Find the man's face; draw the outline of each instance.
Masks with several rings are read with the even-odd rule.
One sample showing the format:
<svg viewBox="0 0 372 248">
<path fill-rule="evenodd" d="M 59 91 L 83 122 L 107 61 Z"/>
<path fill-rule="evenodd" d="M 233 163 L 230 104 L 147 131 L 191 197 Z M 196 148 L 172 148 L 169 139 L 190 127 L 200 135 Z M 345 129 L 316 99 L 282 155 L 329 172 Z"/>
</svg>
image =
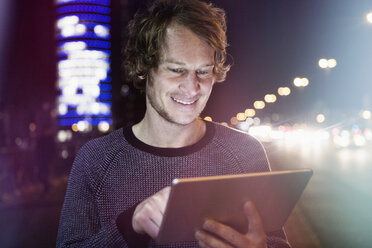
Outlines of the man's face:
<svg viewBox="0 0 372 248">
<path fill-rule="evenodd" d="M 213 67 L 214 69 L 214 50 L 204 41 L 199 38 L 187 28 L 176 24 L 173 24 L 168 27 L 162 51 L 162 54 L 158 68 L 151 70 L 146 89 L 147 103 L 147 114 L 150 115 L 152 121 L 165 121 L 176 124 L 185 125 L 192 123 L 199 115 L 204 108 L 210 95 L 214 82 Z"/>
</svg>

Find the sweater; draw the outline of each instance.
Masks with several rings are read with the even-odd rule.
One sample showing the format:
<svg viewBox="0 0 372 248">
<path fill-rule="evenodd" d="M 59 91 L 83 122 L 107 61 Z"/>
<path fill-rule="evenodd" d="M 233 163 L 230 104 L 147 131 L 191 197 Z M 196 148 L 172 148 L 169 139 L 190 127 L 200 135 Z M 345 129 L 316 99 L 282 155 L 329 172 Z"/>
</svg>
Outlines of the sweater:
<svg viewBox="0 0 372 248">
<path fill-rule="evenodd" d="M 131 220 L 135 207 L 142 201 L 163 188 L 170 185 L 174 178 L 209 176 L 269 171 L 270 169 L 267 157 L 264 148 L 258 140 L 247 134 L 212 122 L 206 122 L 206 132 L 202 139 L 192 145 L 180 148 L 161 148 L 148 145 L 137 139 L 133 133 L 131 126 L 119 129 L 105 136 L 90 141 L 81 148 L 77 154 L 71 170 L 61 214 L 57 239 L 57 247 L 198 247 L 197 242 L 187 242 L 159 246 L 148 235 L 139 235 L 132 230 Z M 282 229 L 267 236 L 268 247 L 289 247 Z"/>
</svg>

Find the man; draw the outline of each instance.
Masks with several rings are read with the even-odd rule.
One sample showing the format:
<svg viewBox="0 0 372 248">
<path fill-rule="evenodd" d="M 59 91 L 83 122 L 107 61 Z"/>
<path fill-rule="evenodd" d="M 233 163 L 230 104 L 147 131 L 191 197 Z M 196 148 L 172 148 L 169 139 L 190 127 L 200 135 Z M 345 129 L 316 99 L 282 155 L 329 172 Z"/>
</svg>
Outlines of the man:
<svg viewBox="0 0 372 248">
<path fill-rule="evenodd" d="M 137 13 L 129 26 L 130 35 L 125 51 L 125 66 L 127 75 L 137 87 L 143 89 L 146 94 L 146 112 L 144 117 L 139 123 L 116 131 L 104 137 L 91 141 L 80 150 L 75 160 L 71 173 L 61 217 L 57 243 L 58 247 L 158 247 L 154 240 L 157 236 L 169 194 L 169 186 L 173 178 L 245 173 L 270 170 L 263 146 L 255 139 L 247 135 L 214 123 L 201 120 L 199 115 L 205 106 L 215 82 L 223 81 L 230 66 L 225 64 L 227 42 L 226 35 L 225 14 L 223 10 L 197 0 L 159 0 L 143 13 Z M 240 233 L 230 227 L 208 219 L 201 230 L 196 231 L 195 236 L 197 241 L 172 244 L 166 247 L 288 247 L 283 230 L 268 234 L 264 233 L 260 217 L 252 203 L 248 202 L 243 206 L 248 223 L 248 233 Z"/>
</svg>

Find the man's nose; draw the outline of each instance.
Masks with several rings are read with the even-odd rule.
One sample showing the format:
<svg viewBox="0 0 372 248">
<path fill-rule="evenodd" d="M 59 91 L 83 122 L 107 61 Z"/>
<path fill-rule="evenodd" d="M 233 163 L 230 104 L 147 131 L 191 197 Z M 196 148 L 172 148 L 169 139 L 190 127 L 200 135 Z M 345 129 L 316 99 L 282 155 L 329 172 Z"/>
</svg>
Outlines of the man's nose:
<svg viewBox="0 0 372 248">
<path fill-rule="evenodd" d="M 181 85 L 181 89 L 186 93 L 187 93 L 191 95 L 198 93 L 198 92 L 200 88 L 199 79 L 196 74 L 196 72 L 189 72 L 187 76 L 184 81 Z"/>
</svg>

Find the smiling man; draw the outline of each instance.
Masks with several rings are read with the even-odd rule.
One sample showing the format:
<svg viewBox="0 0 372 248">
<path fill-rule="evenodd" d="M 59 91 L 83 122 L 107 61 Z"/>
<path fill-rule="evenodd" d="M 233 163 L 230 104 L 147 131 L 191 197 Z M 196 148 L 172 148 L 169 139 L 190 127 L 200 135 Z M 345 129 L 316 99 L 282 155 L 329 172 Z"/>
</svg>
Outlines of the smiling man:
<svg viewBox="0 0 372 248">
<path fill-rule="evenodd" d="M 146 114 L 139 123 L 117 130 L 106 136 L 87 143 L 79 152 L 73 164 L 61 217 L 57 243 L 57 247 L 158 247 L 154 240 L 157 236 L 169 194 L 169 186 L 174 178 L 246 173 L 270 170 L 265 152 L 260 142 L 250 136 L 212 122 L 205 122 L 198 117 L 207 102 L 215 82 L 223 81 L 230 67 L 226 62 L 226 35 L 225 12 L 217 7 L 198 0 L 160 0 L 154 2 L 152 6 L 143 12 L 138 12 L 129 25 L 129 39 L 124 51 L 125 59 L 125 70 L 128 77 L 135 85 L 146 93 Z M 212 220 L 206 220 L 202 229 L 195 232 L 195 241 L 168 245 L 170 247 L 289 247 L 283 230 L 271 233 L 264 233 L 260 216 L 252 203 L 248 202 L 243 206 L 248 224 L 248 233 L 240 233 L 230 227 Z"/>
</svg>

